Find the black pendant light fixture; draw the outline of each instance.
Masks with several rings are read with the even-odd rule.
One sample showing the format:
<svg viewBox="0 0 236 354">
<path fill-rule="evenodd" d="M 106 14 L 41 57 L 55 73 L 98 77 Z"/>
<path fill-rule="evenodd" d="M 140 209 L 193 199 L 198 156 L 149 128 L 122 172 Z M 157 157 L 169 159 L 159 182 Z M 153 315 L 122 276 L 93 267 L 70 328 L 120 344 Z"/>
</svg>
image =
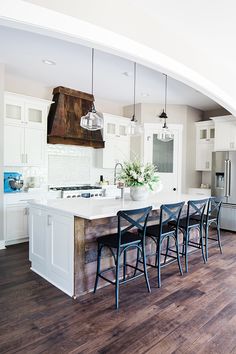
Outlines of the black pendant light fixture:
<svg viewBox="0 0 236 354">
<path fill-rule="evenodd" d="M 167 76 L 165 73 L 165 101 L 164 108 L 162 112 L 159 116 L 160 118 L 164 120 L 164 121 L 163 125 L 161 129 L 158 133 L 157 135 L 157 139 L 161 141 L 166 142 L 173 140 L 174 136 L 172 132 L 169 129 L 167 125 L 166 121 L 168 117 L 166 112 L 167 100 Z"/>
<path fill-rule="evenodd" d="M 92 131 L 101 130 L 103 127 L 103 116 L 101 112 L 97 112 L 95 106 L 94 102 L 93 102 L 91 110 L 85 115 L 81 117 L 80 124 L 81 127 L 88 130 Z M 93 96 L 94 86 L 94 48 L 92 48 L 91 67 L 92 77 L 91 88 L 91 92 Z"/>
<path fill-rule="evenodd" d="M 143 129 L 142 125 L 137 122 L 136 115 L 136 77 L 137 65 L 135 61 L 134 63 L 134 70 L 133 75 L 134 73 L 133 93 L 133 114 L 129 124 L 127 128 L 127 135 L 133 136 L 137 136 L 142 134 L 143 133 Z"/>
</svg>

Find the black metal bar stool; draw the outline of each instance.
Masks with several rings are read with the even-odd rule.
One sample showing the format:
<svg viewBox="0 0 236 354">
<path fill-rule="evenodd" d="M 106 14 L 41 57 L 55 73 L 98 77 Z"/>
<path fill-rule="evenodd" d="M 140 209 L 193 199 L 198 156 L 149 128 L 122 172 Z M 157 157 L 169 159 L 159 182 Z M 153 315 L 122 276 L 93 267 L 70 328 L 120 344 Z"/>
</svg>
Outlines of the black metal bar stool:
<svg viewBox="0 0 236 354">
<path fill-rule="evenodd" d="M 184 202 L 180 202 L 178 203 L 161 205 L 160 212 L 160 219 L 159 224 L 147 227 L 146 236 L 151 238 L 155 242 L 156 246 L 156 252 L 146 255 L 151 256 L 155 255 L 155 264 L 147 263 L 147 265 L 153 267 L 157 269 L 158 287 L 161 287 L 161 268 L 177 260 L 179 268 L 180 274 L 183 275 L 179 254 L 178 229 L 179 221 Z M 176 248 L 176 256 L 169 255 L 170 258 L 174 258 L 170 261 L 166 262 L 167 258 L 166 254 L 161 253 L 163 240 L 166 239 L 168 244 L 171 237 L 174 239 Z M 161 263 L 161 255 L 164 255 L 165 257 L 164 263 Z M 174 221 L 174 225 L 170 225 L 170 221 Z M 139 262 L 143 262 L 138 259 Z"/>
<path fill-rule="evenodd" d="M 183 243 L 181 255 L 185 257 L 185 272 L 188 272 L 188 246 L 196 248 L 201 249 L 202 253 L 202 257 L 205 264 L 206 262 L 204 251 L 203 227 L 204 213 L 205 209 L 208 202 L 209 198 L 205 199 L 199 200 L 192 200 L 188 201 L 187 210 L 187 216 L 180 219 L 178 228 L 183 234 Z M 189 239 L 190 232 L 196 228 L 199 232 L 199 243 Z M 166 252 L 172 251 L 174 250 L 170 249 L 168 243 Z M 172 225 L 175 222 L 171 222 Z"/>
<path fill-rule="evenodd" d="M 118 221 L 117 233 L 103 236 L 97 238 L 98 245 L 97 268 L 94 290 L 94 294 L 96 291 L 99 277 L 112 284 L 115 285 L 115 305 L 117 310 L 119 306 L 119 285 L 127 282 L 144 274 L 148 291 L 151 292 L 150 288 L 146 266 L 145 243 L 146 227 L 148 216 L 153 207 L 146 207 L 146 208 L 131 210 L 120 211 L 117 213 Z M 142 253 L 143 269 L 140 269 L 136 266 L 127 263 L 126 258 L 127 249 L 136 248 Z M 102 249 L 105 247 L 109 248 L 114 259 L 115 267 L 104 270 L 100 270 L 101 255 Z M 113 270 L 111 269 L 115 269 L 115 282 L 103 276 L 103 273 Z M 126 267 L 132 267 L 135 271 L 132 277 L 126 277 Z M 120 267 L 121 269 L 120 259 L 123 252 L 123 276 L 120 280 Z M 126 225 L 122 230 L 122 221 L 126 221 Z M 141 273 L 137 275 L 136 274 L 137 269 Z"/>
<path fill-rule="evenodd" d="M 208 203 L 206 216 L 205 214 L 203 218 L 203 223 L 205 232 L 203 237 L 205 238 L 205 252 L 206 262 L 208 259 L 208 241 L 209 239 L 217 242 L 220 250 L 221 255 L 222 254 L 222 250 L 220 232 L 220 224 L 219 220 L 221 207 L 222 206 L 222 202 L 217 202 L 215 197 L 210 197 Z M 209 236 L 209 228 L 212 224 L 216 226 L 217 234 L 217 239 L 210 237 Z M 197 220 L 200 220 L 200 217 L 196 217 Z"/>
</svg>

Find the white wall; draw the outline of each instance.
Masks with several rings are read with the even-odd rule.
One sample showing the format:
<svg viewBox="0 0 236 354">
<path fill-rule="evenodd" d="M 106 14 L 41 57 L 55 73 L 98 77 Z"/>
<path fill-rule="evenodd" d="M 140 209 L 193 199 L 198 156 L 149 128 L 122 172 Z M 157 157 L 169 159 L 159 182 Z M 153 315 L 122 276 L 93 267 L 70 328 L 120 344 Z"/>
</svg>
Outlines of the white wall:
<svg viewBox="0 0 236 354">
<path fill-rule="evenodd" d="M 111 184 L 113 183 L 113 169 L 103 169 L 97 168 L 96 161 L 96 153 L 95 149 L 77 146 L 63 145 L 58 144 L 54 145 L 48 144 L 48 184 L 57 186 L 62 185 L 87 184 L 93 184 L 99 182 L 100 178 L 100 175 L 103 175 L 104 179 Z"/>
<path fill-rule="evenodd" d="M 30 80 L 25 77 L 7 74 L 5 76 L 5 90 L 8 91 L 40 98 L 45 99 L 52 100 L 52 95 L 53 87 L 46 87 L 43 82 L 38 82 Z M 111 101 L 96 97 L 95 103 L 98 110 L 102 112 L 109 113 L 116 115 L 122 115 L 124 103 L 120 102 L 121 103 Z"/>
</svg>

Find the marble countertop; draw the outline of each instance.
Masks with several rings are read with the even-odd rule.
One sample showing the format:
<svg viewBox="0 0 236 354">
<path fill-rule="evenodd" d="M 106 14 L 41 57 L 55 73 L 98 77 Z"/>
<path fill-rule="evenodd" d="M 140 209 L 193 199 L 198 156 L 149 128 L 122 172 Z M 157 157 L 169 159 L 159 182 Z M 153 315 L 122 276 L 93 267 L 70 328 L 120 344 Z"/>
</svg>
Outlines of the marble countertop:
<svg viewBox="0 0 236 354">
<path fill-rule="evenodd" d="M 125 200 L 110 198 L 93 198 L 61 199 L 51 200 L 41 199 L 28 202 L 30 206 L 37 206 L 48 210 L 57 211 L 90 220 L 103 218 L 115 216 L 119 210 L 125 210 L 143 208 L 151 205 L 154 211 L 160 208 L 161 204 L 165 204 L 191 200 L 205 199 L 205 196 L 185 194 L 171 193 L 169 194 L 160 192 L 158 193 L 151 193 L 148 199 L 144 201 L 134 201 L 130 199 L 129 195 L 125 195 Z"/>
</svg>

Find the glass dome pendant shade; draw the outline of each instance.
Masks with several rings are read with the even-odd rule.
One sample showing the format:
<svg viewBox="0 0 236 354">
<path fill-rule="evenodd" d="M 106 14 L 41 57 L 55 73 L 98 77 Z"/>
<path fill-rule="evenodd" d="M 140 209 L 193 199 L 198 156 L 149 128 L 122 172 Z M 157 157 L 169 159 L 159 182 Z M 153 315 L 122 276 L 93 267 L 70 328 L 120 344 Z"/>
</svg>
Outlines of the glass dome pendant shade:
<svg viewBox="0 0 236 354">
<path fill-rule="evenodd" d="M 91 131 L 101 130 L 103 127 L 103 115 L 101 112 L 97 112 L 95 106 L 94 101 L 91 108 L 86 115 L 82 116 L 80 120 L 80 126 L 85 129 Z M 93 85 L 94 67 L 94 48 L 92 48 L 92 95 L 93 93 Z"/>
<path fill-rule="evenodd" d="M 132 136 L 139 136 L 143 134 L 143 129 L 142 125 L 138 123 L 135 115 L 136 101 L 135 103 L 136 95 L 136 63 L 134 63 L 134 90 L 133 95 L 134 93 L 133 99 L 134 97 L 133 108 L 133 115 L 128 126 L 126 131 L 127 135 Z"/>
<path fill-rule="evenodd" d="M 158 132 L 157 137 L 157 139 L 163 142 L 168 142 L 174 139 L 174 135 L 169 129 L 167 125 L 166 120 L 168 117 L 166 113 L 166 109 L 167 93 L 167 75 L 165 75 L 165 108 L 159 116 L 162 119 L 164 119 L 164 123 L 162 127 Z"/>
<path fill-rule="evenodd" d="M 80 122 L 80 126 L 85 129 L 92 131 L 101 130 L 103 127 L 103 116 L 101 112 L 97 112 L 95 107 L 94 102 L 91 109 L 85 116 L 82 116 Z"/>
</svg>

